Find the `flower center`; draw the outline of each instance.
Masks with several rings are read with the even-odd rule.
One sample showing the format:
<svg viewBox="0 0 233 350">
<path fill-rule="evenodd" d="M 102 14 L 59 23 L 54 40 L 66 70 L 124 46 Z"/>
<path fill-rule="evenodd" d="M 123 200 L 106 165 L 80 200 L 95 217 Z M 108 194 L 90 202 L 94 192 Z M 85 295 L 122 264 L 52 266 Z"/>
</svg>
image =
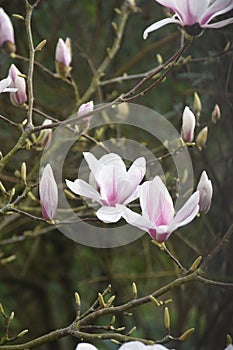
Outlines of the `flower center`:
<svg viewBox="0 0 233 350">
<path fill-rule="evenodd" d="M 199 36 L 203 31 L 203 30 L 199 24 L 200 23 L 194 23 L 194 24 L 190 26 L 188 25 L 184 26 L 184 31 L 185 29 L 186 33 L 192 36 Z"/>
</svg>

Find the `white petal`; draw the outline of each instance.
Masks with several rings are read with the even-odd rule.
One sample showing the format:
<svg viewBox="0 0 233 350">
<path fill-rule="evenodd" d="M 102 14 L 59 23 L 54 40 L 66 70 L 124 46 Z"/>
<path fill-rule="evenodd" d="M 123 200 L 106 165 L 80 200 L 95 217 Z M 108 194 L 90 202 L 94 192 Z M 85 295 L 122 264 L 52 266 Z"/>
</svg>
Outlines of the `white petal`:
<svg viewBox="0 0 233 350">
<path fill-rule="evenodd" d="M 97 202 L 101 204 L 102 203 L 101 200 L 99 193 L 90 185 L 84 181 L 80 179 L 76 179 L 74 182 L 66 179 L 65 181 L 66 181 L 67 186 L 70 190 L 76 194 L 92 199 L 96 200 Z"/>
<path fill-rule="evenodd" d="M 233 23 L 233 18 L 229 18 L 229 19 L 224 20 L 214 23 L 210 24 L 202 25 L 202 28 L 207 29 L 214 29 L 223 27 Z"/>
<path fill-rule="evenodd" d="M 171 18 L 166 18 L 154 23 L 147 28 L 146 29 L 143 34 L 143 38 L 146 39 L 147 39 L 149 33 L 154 31 L 168 24 L 172 23 L 176 23 L 182 25 L 180 26 L 184 25 L 178 20 L 173 17 Z"/>
<path fill-rule="evenodd" d="M 123 209 L 121 207 L 117 207 L 103 206 L 96 212 L 96 215 L 100 221 L 102 221 L 106 223 L 114 223 L 119 221 L 120 220 Z"/>
<path fill-rule="evenodd" d="M 127 181 L 129 181 L 134 189 L 139 185 L 143 178 L 145 174 L 146 170 L 146 161 L 144 157 L 139 157 L 141 158 L 136 159 L 131 166 L 128 171 L 126 177 Z"/>
<path fill-rule="evenodd" d="M 120 350 L 146 350 L 147 348 L 142 342 L 136 341 L 131 341 L 133 342 L 129 342 L 122 345 L 119 349 Z"/>
<path fill-rule="evenodd" d="M 56 182 L 54 177 L 52 168 L 51 168 L 50 164 L 47 164 L 44 169 L 39 183 L 39 190 L 40 200 L 42 208 L 42 214 L 46 220 L 49 219 L 54 219 L 55 216 L 57 211 L 58 203 L 58 190 Z"/>
<path fill-rule="evenodd" d="M 79 343 L 75 349 L 76 350 L 98 350 L 96 347 L 91 344 L 87 343 L 80 343 L 80 345 Z"/>
<path fill-rule="evenodd" d="M 134 212 L 128 208 L 122 205 L 118 204 L 117 203 L 116 207 L 122 209 L 121 216 L 131 225 L 137 227 L 142 230 L 148 232 L 149 228 L 151 227 L 151 223 L 145 218 L 137 213 Z"/>
<path fill-rule="evenodd" d="M 171 222 L 169 226 L 169 231 L 171 232 L 178 228 L 179 227 L 183 226 L 191 222 L 196 216 L 199 210 L 199 204 L 198 206 L 199 200 L 199 193 L 197 190 L 196 192 L 192 194 L 192 195 L 184 205 L 177 213 L 174 218 Z"/>
<path fill-rule="evenodd" d="M 199 21 L 201 27 L 205 28 L 205 25 L 209 23 L 215 17 L 228 12 L 233 9 L 233 4 L 232 0 L 217 0 L 213 2 L 211 6 L 209 6 L 207 10 L 204 12 Z M 219 27 L 214 27 L 217 28 Z"/>
</svg>

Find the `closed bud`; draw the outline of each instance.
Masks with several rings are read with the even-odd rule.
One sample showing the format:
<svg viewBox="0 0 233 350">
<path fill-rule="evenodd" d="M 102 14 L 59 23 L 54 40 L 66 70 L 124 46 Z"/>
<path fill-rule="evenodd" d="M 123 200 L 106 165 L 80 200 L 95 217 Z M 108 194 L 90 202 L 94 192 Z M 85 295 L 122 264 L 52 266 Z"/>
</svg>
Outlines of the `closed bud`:
<svg viewBox="0 0 233 350">
<path fill-rule="evenodd" d="M 22 331 L 17 335 L 17 338 L 22 337 L 28 333 L 29 331 L 30 330 L 26 329 Z"/>
<path fill-rule="evenodd" d="M 56 48 L 55 55 L 55 59 L 56 71 L 58 75 L 65 78 L 69 76 L 71 69 L 70 65 L 72 58 L 71 46 L 71 42 L 70 38 L 66 38 L 66 39 L 65 43 L 63 39 L 59 38 L 58 41 Z"/>
<path fill-rule="evenodd" d="M 94 104 L 93 101 L 90 101 L 81 105 L 80 106 L 77 113 L 78 118 L 85 122 L 90 122 L 90 121 L 92 118 L 92 113 L 94 108 Z M 87 115 L 84 117 L 82 116 Z M 90 115 L 87 114 L 90 113 Z"/>
<path fill-rule="evenodd" d="M 0 189 L 3 194 L 6 194 L 7 192 L 4 186 L 0 180 Z"/>
<path fill-rule="evenodd" d="M 199 118 L 202 110 L 202 106 L 201 101 L 197 92 L 194 92 L 194 97 L 193 110 L 197 117 L 198 118 Z"/>
<path fill-rule="evenodd" d="M 126 103 L 122 103 L 118 104 L 117 108 L 118 110 L 117 117 L 122 120 L 124 120 L 128 117 L 129 113 L 129 107 L 128 103 L 124 102 Z"/>
<path fill-rule="evenodd" d="M 78 307 L 80 307 L 81 303 L 81 302 L 80 298 L 79 293 L 75 292 L 75 301 Z"/>
<path fill-rule="evenodd" d="M 195 116 L 188 106 L 186 106 L 183 113 L 182 120 L 181 136 L 184 141 L 189 143 L 193 141 L 194 135 L 194 131 L 196 123 L 196 119 Z"/>
<path fill-rule="evenodd" d="M 104 301 L 103 296 L 101 293 L 98 293 L 98 300 L 101 307 L 105 308 L 105 306 L 106 306 Z"/>
<path fill-rule="evenodd" d="M 26 84 L 24 78 L 20 77 L 21 73 L 13 63 L 10 67 L 9 71 L 9 75 L 11 79 L 11 83 L 9 86 L 9 87 L 18 89 L 17 90 L 16 92 L 10 92 L 10 97 L 12 104 L 17 105 L 22 105 L 27 102 Z"/>
<path fill-rule="evenodd" d="M 232 338 L 229 333 L 228 335 L 227 333 L 226 340 L 226 344 L 227 346 L 231 344 L 232 344 Z"/>
<path fill-rule="evenodd" d="M 24 161 L 21 166 L 21 176 L 23 181 L 25 182 L 26 180 L 27 171 L 26 167 L 26 163 Z"/>
<path fill-rule="evenodd" d="M 194 260 L 196 261 L 194 261 L 189 269 L 189 272 L 191 272 L 195 271 L 198 267 L 202 259 L 202 256 L 199 256 L 199 257 Z"/>
<path fill-rule="evenodd" d="M 13 311 L 12 311 L 9 318 L 9 322 L 11 322 L 14 318 L 15 315 Z"/>
<path fill-rule="evenodd" d="M 208 128 L 207 126 L 205 127 L 201 130 L 197 136 L 196 140 L 196 144 L 199 150 L 203 150 L 202 149 L 206 144 L 208 133 Z"/>
<path fill-rule="evenodd" d="M 200 178 L 199 182 L 197 186 L 197 191 L 199 191 L 199 212 L 202 213 L 206 213 L 209 211 L 211 204 L 213 192 L 212 182 L 209 179 L 206 172 L 204 171 L 203 171 Z"/>
<path fill-rule="evenodd" d="M 129 331 L 127 335 L 129 336 L 130 335 L 136 330 L 136 326 L 135 326 L 133 327 L 132 327 L 130 331 Z"/>
<path fill-rule="evenodd" d="M 162 305 L 161 304 L 159 300 L 155 298 L 151 295 L 149 296 L 152 303 L 158 307 Z"/>
<path fill-rule="evenodd" d="M 169 332 L 170 328 L 170 315 L 168 307 L 165 307 L 164 312 L 164 323 L 165 327 Z"/>
<path fill-rule="evenodd" d="M 40 145 L 44 147 L 46 146 L 48 147 L 50 143 L 52 135 L 52 129 L 43 129 L 45 130 L 41 130 L 40 134 L 37 140 L 37 143 L 42 144 Z M 45 119 L 42 125 L 42 126 L 46 126 L 52 124 L 52 121 L 48 119 Z"/>
<path fill-rule="evenodd" d="M 51 220 L 55 218 L 57 210 L 58 204 L 58 190 L 56 182 L 54 177 L 52 168 L 51 168 L 50 164 L 47 164 L 44 169 L 39 183 L 39 189 L 40 201 L 42 209 L 42 216 L 43 216 L 45 220 Z"/>
<path fill-rule="evenodd" d="M 136 300 L 137 296 L 137 287 L 135 282 L 133 282 L 132 285 L 132 290 L 133 296 Z"/>
<path fill-rule="evenodd" d="M 215 123 L 219 120 L 221 116 L 221 112 L 220 108 L 218 104 L 216 104 L 212 113 L 211 118 L 213 123 Z"/>
<path fill-rule="evenodd" d="M 111 305 L 115 299 L 117 297 L 114 295 L 112 296 L 108 299 L 106 307 L 107 305 L 107 307 L 111 306 Z"/>
<path fill-rule="evenodd" d="M 16 49 L 14 35 L 14 31 L 12 23 L 9 17 L 6 13 L 3 8 L 0 8 L 0 47 L 3 47 L 7 54 L 11 54 L 15 53 Z"/>
<path fill-rule="evenodd" d="M 3 307 L 1 303 L 0 304 L 0 312 L 5 318 L 6 316 L 6 315 Z"/>
<path fill-rule="evenodd" d="M 26 19 L 21 15 L 17 14 L 13 14 L 12 16 L 20 20 L 24 21 Z"/>
<path fill-rule="evenodd" d="M 163 64 L 163 58 L 161 54 L 157 54 L 156 57 L 158 64 L 161 65 Z"/>
<path fill-rule="evenodd" d="M 191 328 L 189 329 L 182 334 L 178 339 L 181 341 L 183 341 L 187 339 L 190 335 L 194 333 L 195 329 L 196 328 Z"/>
<path fill-rule="evenodd" d="M 35 51 L 41 51 L 44 46 L 46 45 L 47 41 L 45 38 L 44 40 L 43 40 L 36 46 Z"/>
</svg>

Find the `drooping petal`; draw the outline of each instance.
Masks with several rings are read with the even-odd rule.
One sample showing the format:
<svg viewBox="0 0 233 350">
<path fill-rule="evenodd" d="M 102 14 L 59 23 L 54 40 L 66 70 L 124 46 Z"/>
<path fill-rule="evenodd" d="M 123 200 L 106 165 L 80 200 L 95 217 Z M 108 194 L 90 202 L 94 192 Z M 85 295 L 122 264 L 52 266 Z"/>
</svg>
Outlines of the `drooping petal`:
<svg viewBox="0 0 233 350">
<path fill-rule="evenodd" d="M 106 223 L 114 223 L 119 221 L 122 215 L 121 215 L 123 211 L 123 208 L 119 207 L 102 206 L 96 213 L 96 215 L 100 221 L 102 221 Z"/>
<path fill-rule="evenodd" d="M 182 26 L 183 26 L 183 23 L 177 19 L 174 18 L 174 16 L 171 18 L 166 18 L 154 23 L 147 28 L 146 29 L 143 34 L 143 38 L 146 39 L 147 39 L 149 33 L 150 33 L 168 24 L 174 23 L 179 24 Z"/>
<path fill-rule="evenodd" d="M 202 28 L 207 29 L 215 29 L 227 26 L 228 25 L 233 23 L 233 18 L 228 18 L 230 19 L 227 19 L 214 23 L 202 25 Z"/>
<path fill-rule="evenodd" d="M 102 204 L 102 202 L 99 193 L 90 185 L 84 181 L 80 179 L 76 179 L 74 182 L 66 179 L 66 181 L 65 179 L 68 188 L 74 193 L 78 195 L 86 197 L 90 199 L 96 200 L 98 203 Z"/>
<path fill-rule="evenodd" d="M 149 228 L 151 227 L 151 223 L 145 218 L 139 214 L 134 212 L 128 208 L 122 205 L 118 204 L 117 203 L 116 208 L 120 208 L 122 211 L 121 210 L 121 215 L 126 221 L 128 223 L 131 225 L 136 227 L 144 231 L 149 232 Z"/>
<path fill-rule="evenodd" d="M 56 182 L 50 164 L 47 164 L 42 174 L 39 184 L 39 192 L 41 205 L 42 209 L 42 213 L 43 217 L 47 220 L 50 219 L 54 219 L 56 215 L 58 204 L 58 190 Z"/>
<path fill-rule="evenodd" d="M 179 210 L 175 216 L 171 221 L 169 227 L 169 231 L 170 233 L 177 229 L 177 228 L 185 225 L 191 222 L 196 216 L 199 210 L 199 193 L 197 190 L 196 192 L 192 194 L 192 195 L 180 210 Z"/>
<path fill-rule="evenodd" d="M 89 343 L 80 343 L 80 345 L 79 343 L 75 349 L 76 350 L 98 350 L 96 347 Z"/>
</svg>

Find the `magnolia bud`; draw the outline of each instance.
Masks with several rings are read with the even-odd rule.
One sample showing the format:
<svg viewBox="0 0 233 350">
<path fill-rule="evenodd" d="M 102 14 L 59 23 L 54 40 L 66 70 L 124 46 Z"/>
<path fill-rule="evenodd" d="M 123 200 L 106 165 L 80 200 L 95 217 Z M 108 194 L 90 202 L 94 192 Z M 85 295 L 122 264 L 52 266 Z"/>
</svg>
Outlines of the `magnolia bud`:
<svg viewBox="0 0 233 350">
<path fill-rule="evenodd" d="M 198 116 L 196 117 L 199 118 L 202 110 L 202 106 L 201 101 L 197 92 L 194 92 L 194 98 L 193 109 L 194 113 Z"/>
<path fill-rule="evenodd" d="M 39 191 L 40 199 L 42 210 L 42 214 L 45 220 L 54 219 L 55 216 L 57 211 L 58 203 L 58 190 L 56 182 L 50 164 L 47 164 L 44 169 L 39 183 Z"/>
<path fill-rule="evenodd" d="M 94 104 L 93 101 L 90 101 L 81 105 L 80 106 L 78 112 L 78 117 L 83 119 L 81 120 L 84 121 L 90 122 L 91 118 L 92 118 L 92 114 L 90 113 L 92 113 L 94 108 Z M 91 114 L 86 116 L 87 117 L 82 118 L 82 116 L 86 114 L 89 113 Z"/>
<path fill-rule="evenodd" d="M 186 142 L 192 142 L 194 137 L 194 131 L 196 123 L 196 119 L 193 113 L 190 109 L 190 108 L 186 106 L 183 113 L 182 120 L 182 124 L 181 135 L 182 139 Z"/>
<path fill-rule="evenodd" d="M 15 53 L 16 49 L 14 35 L 14 31 L 12 23 L 9 17 L 3 9 L 4 8 L 0 8 L 0 46 L 3 47 L 7 54 L 10 54 Z"/>
<path fill-rule="evenodd" d="M 10 67 L 9 71 L 9 75 L 11 79 L 11 82 L 10 86 L 11 88 L 15 88 L 18 90 L 15 92 L 10 92 L 10 97 L 12 104 L 17 105 L 21 105 L 27 102 L 26 84 L 24 78 L 22 78 L 22 74 L 13 63 Z"/>
<path fill-rule="evenodd" d="M 40 134 L 37 141 L 38 142 L 43 146 L 49 146 L 50 141 L 51 139 L 52 133 L 52 129 L 43 129 L 45 130 L 41 130 Z M 43 126 L 52 124 L 52 121 L 48 119 L 45 119 L 42 125 Z"/>
<path fill-rule="evenodd" d="M 207 126 L 205 127 L 201 130 L 197 136 L 196 141 L 197 146 L 199 150 L 203 150 L 202 149 L 206 144 L 208 133 L 208 128 Z"/>
<path fill-rule="evenodd" d="M 198 184 L 197 187 L 197 191 L 199 191 L 199 209 L 200 213 L 206 213 L 209 211 L 212 199 L 213 191 L 212 183 L 211 180 L 209 180 L 207 175 L 205 171 L 203 171 Z"/>
<path fill-rule="evenodd" d="M 220 108 L 218 104 L 216 104 L 213 111 L 211 116 L 212 118 L 212 122 L 215 123 L 219 120 L 221 116 L 221 112 Z"/>
<path fill-rule="evenodd" d="M 65 43 L 63 39 L 59 38 L 56 48 L 55 56 L 55 60 L 56 70 L 59 76 L 64 77 L 68 77 L 71 70 L 70 64 L 72 59 L 71 46 L 71 42 L 70 38 L 66 38 L 66 39 Z"/>
</svg>

